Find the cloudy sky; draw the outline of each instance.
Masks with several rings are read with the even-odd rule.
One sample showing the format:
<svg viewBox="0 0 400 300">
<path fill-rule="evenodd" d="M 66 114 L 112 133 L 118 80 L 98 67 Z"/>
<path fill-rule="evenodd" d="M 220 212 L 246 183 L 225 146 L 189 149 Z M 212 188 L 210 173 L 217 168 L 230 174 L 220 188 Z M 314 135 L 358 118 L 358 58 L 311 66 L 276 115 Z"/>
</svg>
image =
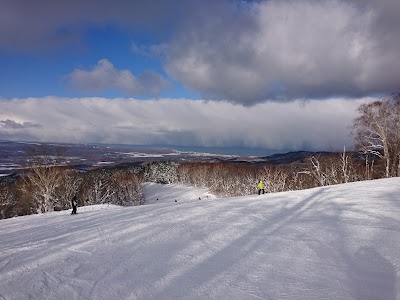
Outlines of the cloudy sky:
<svg viewBox="0 0 400 300">
<path fill-rule="evenodd" d="M 246 147 L 273 149 L 278 151 L 299 150 L 339 150 L 353 145 L 349 129 L 359 104 L 400 91 L 400 2 L 396 0 L 274 0 L 255 1 L 233 0 L 137 0 L 0 0 L 0 139 L 59 142 L 80 142 Z"/>
</svg>

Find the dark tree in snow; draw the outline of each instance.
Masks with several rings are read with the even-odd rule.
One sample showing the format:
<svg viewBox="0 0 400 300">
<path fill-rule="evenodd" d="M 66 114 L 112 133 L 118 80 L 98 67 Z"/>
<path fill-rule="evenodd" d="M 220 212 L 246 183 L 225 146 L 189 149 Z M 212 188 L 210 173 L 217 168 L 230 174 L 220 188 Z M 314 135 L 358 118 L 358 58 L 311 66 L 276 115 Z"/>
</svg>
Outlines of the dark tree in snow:
<svg viewBox="0 0 400 300">
<path fill-rule="evenodd" d="M 0 188 L 0 219 L 3 219 L 13 217 L 17 215 L 15 208 L 17 204 L 17 196 L 15 192 L 14 183 L 11 187 L 11 184 L 6 185 L 1 183 Z"/>
</svg>

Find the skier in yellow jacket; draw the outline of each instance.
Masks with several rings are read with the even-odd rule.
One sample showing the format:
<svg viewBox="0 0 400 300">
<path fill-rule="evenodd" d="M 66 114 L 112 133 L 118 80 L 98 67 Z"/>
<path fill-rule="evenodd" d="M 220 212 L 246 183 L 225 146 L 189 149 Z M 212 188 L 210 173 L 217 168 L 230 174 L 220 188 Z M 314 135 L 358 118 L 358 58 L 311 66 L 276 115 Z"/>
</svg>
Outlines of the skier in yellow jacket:
<svg viewBox="0 0 400 300">
<path fill-rule="evenodd" d="M 264 195 L 265 193 L 264 182 L 263 184 L 262 180 L 260 180 L 257 186 L 258 188 L 258 195 L 262 194 L 261 193 L 261 190 Z"/>
</svg>

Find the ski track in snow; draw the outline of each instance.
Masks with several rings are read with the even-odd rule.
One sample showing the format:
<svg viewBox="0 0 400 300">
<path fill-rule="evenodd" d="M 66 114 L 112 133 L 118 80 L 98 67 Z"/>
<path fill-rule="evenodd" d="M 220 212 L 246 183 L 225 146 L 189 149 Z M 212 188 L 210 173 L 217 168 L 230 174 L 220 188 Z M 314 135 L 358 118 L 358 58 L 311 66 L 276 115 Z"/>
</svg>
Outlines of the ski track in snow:
<svg viewBox="0 0 400 300">
<path fill-rule="evenodd" d="M 121 207 L 110 205 L 100 205 L 78 208 L 78 215 L 71 216 L 69 211 L 57 212 L 0 220 L 0 300 L 25 299 L 220 299 L 234 300 L 239 299 L 368 299 L 400 300 L 400 177 L 282 193 L 218 199 L 206 190 L 173 185 L 145 184 L 146 205 L 135 207 Z"/>
</svg>

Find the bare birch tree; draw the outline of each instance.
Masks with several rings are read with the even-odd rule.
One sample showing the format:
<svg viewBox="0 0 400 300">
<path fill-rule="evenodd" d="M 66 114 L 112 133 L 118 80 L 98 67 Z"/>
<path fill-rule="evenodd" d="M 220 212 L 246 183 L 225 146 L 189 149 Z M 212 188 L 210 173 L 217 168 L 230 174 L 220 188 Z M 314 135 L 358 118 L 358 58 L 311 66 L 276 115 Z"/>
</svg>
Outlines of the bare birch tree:
<svg viewBox="0 0 400 300">
<path fill-rule="evenodd" d="M 102 204 L 111 202 L 111 197 L 115 194 L 115 190 L 113 190 L 112 184 L 109 174 L 97 173 L 93 179 L 92 184 L 90 188 L 89 193 L 86 200 L 91 204 Z"/>
<path fill-rule="evenodd" d="M 57 208 L 62 209 L 66 209 L 70 208 L 70 202 L 73 197 L 77 192 L 83 180 L 79 175 L 76 170 L 65 170 L 62 175 L 60 179 L 60 183 L 56 191 L 57 204 Z"/>
<path fill-rule="evenodd" d="M 398 93 L 390 98 L 366 104 L 362 104 L 358 109 L 360 116 L 354 120 L 352 133 L 356 140 L 357 144 L 357 149 L 363 153 L 367 157 L 371 155 L 375 156 L 384 161 L 385 169 L 385 177 L 398 176 L 400 167 L 399 163 L 400 159 L 400 98 Z"/>
<path fill-rule="evenodd" d="M 263 179 L 266 187 L 266 191 L 271 193 L 275 192 L 279 192 L 287 190 L 287 187 L 286 187 L 289 174 L 278 168 L 273 168 L 270 166 L 264 166 L 261 171 L 260 175 Z"/>
<path fill-rule="evenodd" d="M 33 187 L 33 192 L 31 195 L 37 202 L 38 207 L 37 211 L 38 213 L 52 211 L 57 200 L 56 195 L 56 190 L 59 186 L 61 181 L 62 175 L 62 170 L 60 167 L 37 165 L 27 171 L 22 177 L 24 182 L 24 183 L 21 187 L 24 192 L 26 193 L 30 191 L 29 186 Z"/>
</svg>

